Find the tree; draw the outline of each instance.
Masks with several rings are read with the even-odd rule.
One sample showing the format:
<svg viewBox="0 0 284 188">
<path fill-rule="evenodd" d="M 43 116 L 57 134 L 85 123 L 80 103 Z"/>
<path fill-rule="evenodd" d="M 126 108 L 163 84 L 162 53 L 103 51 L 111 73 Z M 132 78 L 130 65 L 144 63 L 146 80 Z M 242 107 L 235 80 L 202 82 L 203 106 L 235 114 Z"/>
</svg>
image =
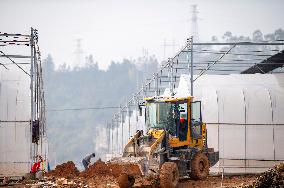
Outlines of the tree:
<svg viewBox="0 0 284 188">
<path fill-rule="evenodd" d="M 263 41 L 263 35 L 261 31 L 259 30 L 257 30 L 253 32 L 252 39 L 254 42 L 259 42 Z"/>
<path fill-rule="evenodd" d="M 53 72 L 55 67 L 54 64 L 53 60 L 50 54 L 49 53 L 46 59 L 44 59 L 43 64 L 43 68 L 44 74 L 48 75 L 52 73 Z"/>
</svg>

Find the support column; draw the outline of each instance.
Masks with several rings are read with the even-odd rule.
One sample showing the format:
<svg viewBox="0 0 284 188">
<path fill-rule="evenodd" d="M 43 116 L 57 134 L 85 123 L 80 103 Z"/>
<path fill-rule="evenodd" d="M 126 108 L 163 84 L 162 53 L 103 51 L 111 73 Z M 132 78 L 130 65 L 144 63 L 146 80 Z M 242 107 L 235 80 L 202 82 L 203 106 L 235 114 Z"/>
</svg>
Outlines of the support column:
<svg viewBox="0 0 284 188">
<path fill-rule="evenodd" d="M 193 36 L 192 36 L 190 41 L 191 53 L 191 80 L 190 78 L 191 84 L 191 96 L 193 96 L 193 81 L 194 83 L 193 78 Z"/>
<path fill-rule="evenodd" d="M 124 128 L 123 123 L 123 109 L 121 108 L 120 116 L 121 122 L 121 153 L 123 153 L 123 138 L 124 136 L 123 131 L 124 133 L 123 126 Z"/>
<path fill-rule="evenodd" d="M 173 81 L 173 61 L 170 57 L 169 60 L 169 72 L 170 82 L 170 86 L 169 84 L 171 96 L 175 95 L 174 94 Z"/>
<path fill-rule="evenodd" d="M 33 41 L 34 35 L 34 31 L 32 27 L 31 29 L 30 42 L 31 52 L 31 56 L 30 79 L 30 83 L 31 101 L 31 112 L 30 129 L 30 154 L 31 166 L 34 160 L 33 157 L 33 151 L 32 134 L 32 128 L 34 117 L 34 105 L 33 101 L 34 95 L 33 90 L 33 85 L 34 63 L 34 39 Z"/>
<path fill-rule="evenodd" d="M 130 106 L 128 102 L 127 106 L 128 120 L 128 138 L 130 138 L 131 134 L 131 122 L 129 121 L 131 121 L 130 117 L 131 115 L 130 110 Z"/>
</svg>

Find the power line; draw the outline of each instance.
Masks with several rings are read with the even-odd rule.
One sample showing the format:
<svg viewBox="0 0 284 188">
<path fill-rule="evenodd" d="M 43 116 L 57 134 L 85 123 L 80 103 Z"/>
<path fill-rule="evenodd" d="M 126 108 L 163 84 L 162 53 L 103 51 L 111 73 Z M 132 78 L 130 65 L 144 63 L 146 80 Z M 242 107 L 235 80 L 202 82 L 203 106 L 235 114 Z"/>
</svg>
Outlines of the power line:
<svg viewBox="0 0 284 188">
<path fill-rule="evenodd" d="M 74 111 L 89 110 L 96 110 L 111 109 L 116 109 L 121 107 L 108 106 L 110 107 L 94 107 L 78 108 L 72 108 L 56 109 L 50 109 L 46 111 L 58 111 L 56 112 L 61 111 Z"/>
<path fill-rule="evenodd" d="M 0 53 L 1 53 L 7 58 L 14 64 L 19 68 L 26 74 L 30 76 L 32 76 L 28 73 L 20 66 L 13 60 L 8 56 L 6 56 L 6 54 L 2 51 L 0 51 Z M 4 65 L 3 66 L 7 69 Z"/>
</svg>

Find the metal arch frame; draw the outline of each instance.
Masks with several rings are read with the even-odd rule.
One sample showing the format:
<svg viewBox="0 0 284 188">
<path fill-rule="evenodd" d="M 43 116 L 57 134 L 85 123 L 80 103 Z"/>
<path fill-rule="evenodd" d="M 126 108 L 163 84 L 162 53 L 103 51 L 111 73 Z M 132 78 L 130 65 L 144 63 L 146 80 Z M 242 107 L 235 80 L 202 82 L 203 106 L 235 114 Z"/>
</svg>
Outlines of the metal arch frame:
<svg viewBox="0 0 284 188">
<path fill-rule="evenodd" d="M 39 120 L 39 132 L 40 130 L 39 141 L 41 142 L 40 146 L 42 147 L 43 139 L 46 139 L 46 132 L 45 99 L 43 85 L 42 69 L 41 54 L 40 49 L 38 43 L 38 31 L 32 27 L 30 30 L 30 34 L 22 34 L 0 33 L 0 47 L 15 47 L 19 46 L 30 47 L 30 55 L 24 54 L 7 54 L 2 51 L 1 52 L 0 58 L 7 58 L 12 62 L 8 64 L 4 64 L 2 66 L 15 65 L 30 77 L 30 90 L 31 98 L 30 96 L 31 108 L 31 116 L 30 120 L 24 122 L 30 122 L 30 155 L 31 163 L 34 161 L 38 153 L 38 143 L 32 143 L 32 125 L 34 120 Z M 16 63 L 14 59 L 30 59 L 30 63 Z M 30 65 L 30 69 L 29 73 L 22 67 L 19 65 Z M 44 157 L 47 158 L 47 156 Z"/>
<path fill-rule="evenodd" d="M 231 66 L 226 66 L 232 69 L 212 69 L 212 67 L 218 66 L 219 62 L 224 65 L 226 61 L 221 61 L 224 57 L 229 55 L 232 56 L 249 56 L 262 57 L 266 58 L 271 56 L 274 54 L 259 54 L 259 53 L 268 51 L 249 51 L 252 53 L 231 53 L 231 50 L 237 46 L 284 46 L 284 40 L 279 40 L 275 42 L 211 42 L 207 42 L 203 43 L 199 42 L 194 42 L 192 35 L 191 37 L 187 39 L 186 44 L 177 54 L 167 60 L 168 61 L 163 62 L 158 70 L 150 79 L 146 79 L 139 90 L 123 105 L 121 105 L 120 111 L 113 116 L 116 121 L 120 121 L 115 117 L 123 117 L 123 111 L 127 110 L 133 106 L 138 106 L 140 101 L 146 96 L 150 94 L 153 95 L 160 95 L 162 89 L 166 86 L 162 83 L 168 83 L 168 86 L 172 95 L 174 94 L 175 85 L 178 81 L 181 73 L 178 73 L 178 70 L 183 71 L 185 70 L 187 74 L 190 73 L 191 95 L 194 95 L 193 84 L 197 79 L 208 71 L 231 72 L 235 71 L 233 65 L 237 65 L 239 63 L 230 62 Z M 217 60 L 213 60 L 203 67 L 198 63 L 194 63 L 194 54 L 200 53 L 215 54 L 220 56 Z M 212 50 L 208 50 L 200 51 L 197 46 L 229 46 L 229 50 L 222 50 L 216 52 Z M 248 61 L 247 65 L 256 65 L 256 63 L 249 63 L 250 59 L 235 59 L 235 62 Z M 186 61 L 182 61 L 178 58 L 183 54 L 183 56 L 186 52 Z M 200 70 L 200 72 L 194 80 L 193 76 L 194 71 Z M 272 52 L 276 52 L 279 50 L 269 50 Z M 198 70 L 197 66 L 201 66 Z M 138 121 L 136 117 L 136 125 Z M 129 128 L 131 122 L 129 120 Z M 128 134 L 130 136 L 130 128 Z M 162 78 L 167 78 L 163 81 Z M 110 132 L 114 129 L 109 129 Z M 128 115 L 132 115 L 129 112 Z M 113 153 L 113 149 L 112 151 L 109 153 Z M 177 66 L 184 65 L 181 67 Z"/>
</svg>

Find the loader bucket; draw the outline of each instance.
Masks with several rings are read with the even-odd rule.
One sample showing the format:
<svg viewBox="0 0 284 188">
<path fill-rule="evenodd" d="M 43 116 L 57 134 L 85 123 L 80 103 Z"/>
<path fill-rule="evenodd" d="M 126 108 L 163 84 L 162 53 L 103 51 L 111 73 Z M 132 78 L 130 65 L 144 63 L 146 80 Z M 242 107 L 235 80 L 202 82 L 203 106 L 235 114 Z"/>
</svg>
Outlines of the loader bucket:
<svg viewBox="0 0 284 188">
<path fill-rule="evenodd" d="M 118 176 L 123 173 L 126 174 L 134 176 L 138 176 L 145 175 L 147 171 L 147 160 L 144 158 L 146 157 L 122 157 L 118 158 L 114 158 L 108 162 L 108 165 L 112 171 L 113 175 L 116 176 L 116 175 Z"/>
</svg>

